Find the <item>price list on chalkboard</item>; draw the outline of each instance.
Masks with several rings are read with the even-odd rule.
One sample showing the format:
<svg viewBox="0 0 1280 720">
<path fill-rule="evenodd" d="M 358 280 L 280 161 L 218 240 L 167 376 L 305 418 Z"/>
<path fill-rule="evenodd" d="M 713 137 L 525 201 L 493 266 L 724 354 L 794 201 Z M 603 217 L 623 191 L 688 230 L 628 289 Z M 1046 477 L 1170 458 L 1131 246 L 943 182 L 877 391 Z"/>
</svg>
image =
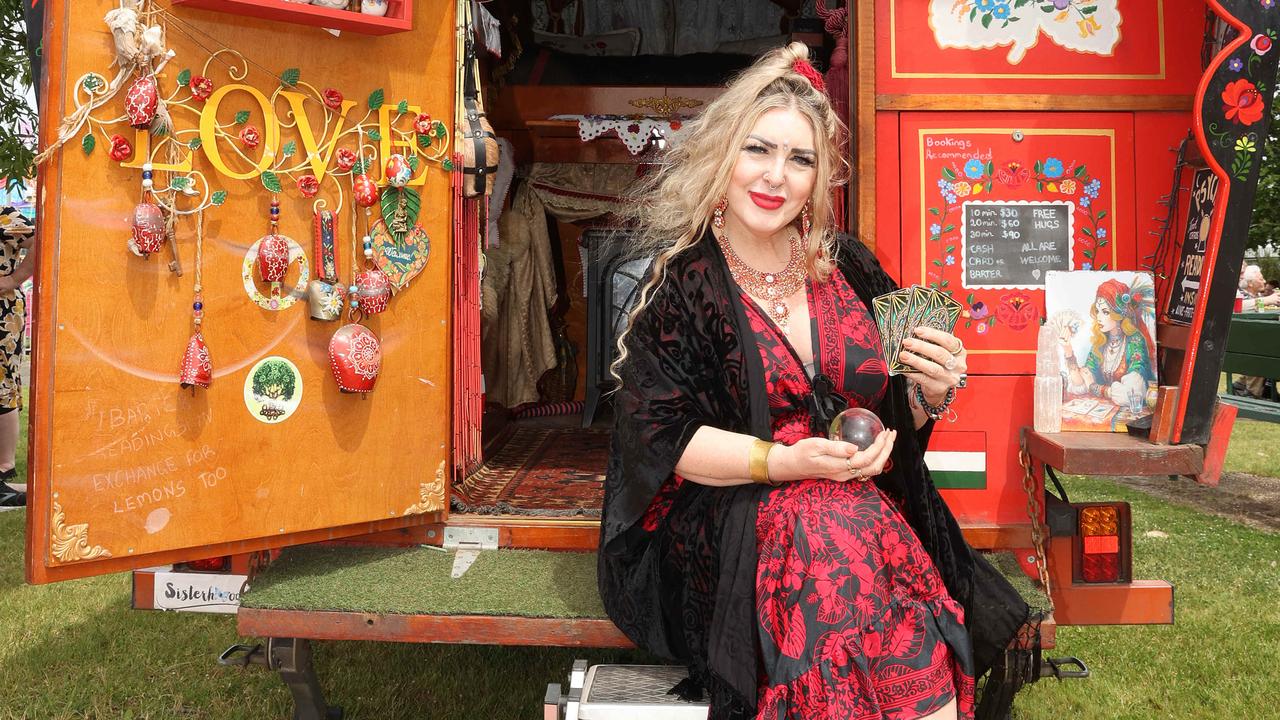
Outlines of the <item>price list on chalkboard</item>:
<svg viewBox="0 0 1280 720">
<path fill-rule="evenodd" d="M 963 263 L 963 286 L 967 288 L 1030 288 L 1043 287 L 1048 270 L 1071 270 L 1073 206 L 1071 202 L 972 201 L 963 203 L 961 234 L 961 255 Z"/>
</svg>

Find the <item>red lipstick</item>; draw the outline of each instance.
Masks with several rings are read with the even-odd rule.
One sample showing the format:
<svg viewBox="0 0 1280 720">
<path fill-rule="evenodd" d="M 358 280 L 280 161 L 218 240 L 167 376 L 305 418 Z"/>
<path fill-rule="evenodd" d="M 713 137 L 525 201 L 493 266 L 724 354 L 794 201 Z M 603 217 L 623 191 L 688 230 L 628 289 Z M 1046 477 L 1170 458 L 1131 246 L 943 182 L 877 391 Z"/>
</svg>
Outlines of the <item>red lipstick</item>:
<svg viewBox="0 0 1280 720">
<path fill-rule="evenodd" d="M 781 207 L 785 202 L 785 198 L 756 192 L 749 192 L 750 199 L 758 206 L 767 210 L 775 210 Z"/>
</svg>

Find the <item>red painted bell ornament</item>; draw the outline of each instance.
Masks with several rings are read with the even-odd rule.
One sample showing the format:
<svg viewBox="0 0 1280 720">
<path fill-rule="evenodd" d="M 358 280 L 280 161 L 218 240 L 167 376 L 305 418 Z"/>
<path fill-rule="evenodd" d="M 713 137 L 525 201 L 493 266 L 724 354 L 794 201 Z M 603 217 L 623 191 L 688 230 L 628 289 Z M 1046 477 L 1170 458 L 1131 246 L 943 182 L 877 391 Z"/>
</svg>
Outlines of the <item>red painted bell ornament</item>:
<svg viewBox="0 0 1280 720">
<path fill-rule="evenodd" d="M 338 328 L 331 340 L 329 346 L 329 353 L 333 374 L 341 391 L 349 393 L 365 393 L 372 392 L 381 368 L 382 356 L 380 342 L 375 334 L 364 326 L 354 323 Z"/>
<path fill-rule="evenodd" d="M 353 193 L 356 204 L 361 207 L 371 207 L 377 204 L 379 200 L 379 193 L 376 183 L 367 175 L 363 174 L 358 176 L 354 180 Z"/>
<path fill-rule="evenodd" d="M 194 387 L 208 388 L 211 384 L 213 373 L 209 352 L 201 333 L 197 332 L 191 336 L 182 361 L 179 382 L 183 389 Z"/>
<path fill-rule="evenodd" d="M 156 115 L 158 103 L 158 95 L 155 77 L 149 73 L 139 77 L 131 86 L 127 92 L 125 106 L 127 119 L 132 127 L 139 128 L 144 128 L 149 126 Z"/>
<path fill-rule="evenodd" d="M 375 268 L 371 268 L 361 272 L 355 279 L 357 307 L 366 316 L 377 314 L 386 310 L 391 296 L 391 283 L 389 278 L 382 270 Z"/>
<path fill-rule="evenodd" d="M 167 237 L 167 230 L 164 216 L 159 206 L 144 202 L 135 206 L 132 224 L 132 232 L 129 244 L 130 250 L 138 256 L 145 257 L 160 250 Z"/>
<path fill-rule="evenodd" d="M 283 283 L 290 261 L 290 244 L 284 237 L 277 234 L 270 234 L 262 238 L 259 244 L 256 263 L 260 278 L 265 282 L 275 284 Z"/>
</svg>

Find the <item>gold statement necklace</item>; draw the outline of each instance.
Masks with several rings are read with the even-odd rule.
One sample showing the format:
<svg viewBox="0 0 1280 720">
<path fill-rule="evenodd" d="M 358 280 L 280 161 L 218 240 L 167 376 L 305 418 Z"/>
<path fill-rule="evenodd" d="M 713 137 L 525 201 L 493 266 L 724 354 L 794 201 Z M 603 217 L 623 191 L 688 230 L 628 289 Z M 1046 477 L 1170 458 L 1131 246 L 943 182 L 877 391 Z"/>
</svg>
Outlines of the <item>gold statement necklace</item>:
<svg viewBox="0 0 1280 720">
<path fill-rule="evenodd" d="M 785 300 L 804 286 L 806 275 L 804 271 L 804 249 L 796 236 L 790 235 L 790 257 L 784 269 L 776 273 L 760 271 L 746 263 L 734 250 L 727 234 L 722 230 L 718 242 L 726 258 L 731 275 L 741 288 L 754 298 L 761 300 L 766 313 L 785 334 L 789 332 L 789 308 Z"/>
</svg>

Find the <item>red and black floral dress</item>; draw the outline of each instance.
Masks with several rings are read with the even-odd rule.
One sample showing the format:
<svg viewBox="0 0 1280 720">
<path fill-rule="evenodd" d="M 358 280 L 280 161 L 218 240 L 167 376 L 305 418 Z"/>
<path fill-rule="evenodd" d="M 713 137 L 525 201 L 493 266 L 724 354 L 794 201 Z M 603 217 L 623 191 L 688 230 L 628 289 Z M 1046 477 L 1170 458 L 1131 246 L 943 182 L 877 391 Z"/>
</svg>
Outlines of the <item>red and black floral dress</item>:
<svg viewBox="0 0 1280 720">
<path fill-rule="evenodd" d="M 771 491 L 759 506 L 756 527 L 758 550 L 756 596 L 758 632 L 764 661 L 758 708 L 760 718 L 882 718 L 894 720 L 927 716 L 956 698 L 960 718 L 972 716 L 974 684 L 952 654 L 946 638 L 964 638 L 962 607 L 951 599 L 933 563 L 907 522 L 872 482 L 816 479 L 786 483 Z M 850 406 L 876 408 L 887 387 L 887 373 L 878 332 L 872 317 L 838 272 L 827 283 L 809 283 L 808 294 L 816 371 L 829 377 Z M 811 394 L 811 381 L 797 354 L 773 322 L 745 294 L 741 297 L 762 354 L 774 440 L 788 445 L 815 434 L 806 398 Z"/>
</svg>

